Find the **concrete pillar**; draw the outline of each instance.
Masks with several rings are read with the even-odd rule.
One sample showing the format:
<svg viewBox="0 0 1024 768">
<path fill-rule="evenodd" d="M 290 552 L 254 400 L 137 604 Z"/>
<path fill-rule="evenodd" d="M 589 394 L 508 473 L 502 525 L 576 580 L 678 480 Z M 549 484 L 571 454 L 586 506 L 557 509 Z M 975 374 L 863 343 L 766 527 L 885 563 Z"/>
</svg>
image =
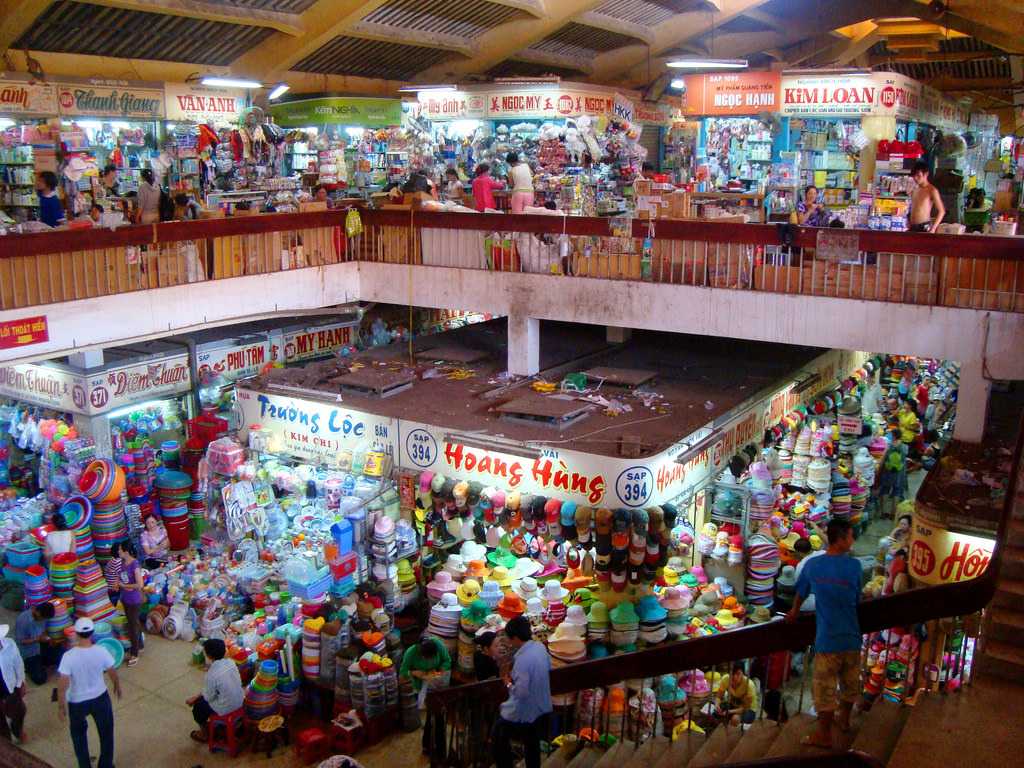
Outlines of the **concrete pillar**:
<svg viewBox="0 0 1024 768">
<path fill-rule="evenodd" d="M 73 353 L 68 356 L 70 366 L 80 369 L 87 370 L 99 367 L 104 364 L 104 353 L 102 349 L 97 349 Z"/>
<path fill-rule="evenodd" d="M 540 368 L 540 342 L 539 319 L 515 313 L 508 315 L 507 324 L 508 346 L 508 371 L 514 375 L 529 376 L 537 374 Z"/>
<path fill-rule="evenodd" d="M 979 360 L 963 363 L 961 367 L 954 435 L 956 439 L 967 442 L 978 443 L 982 441 L 987 417 L 988 402 L 991 389 L 991 382 L 985 379 L 982 373 L 982 362 Z"/>
<path fill-rule="evenodd" d="M 621 344 L 630 340 L 632 336 L 632 329 L 614 326 L 606 326 L 606 340 L 608 343 Z"/>
</svg>

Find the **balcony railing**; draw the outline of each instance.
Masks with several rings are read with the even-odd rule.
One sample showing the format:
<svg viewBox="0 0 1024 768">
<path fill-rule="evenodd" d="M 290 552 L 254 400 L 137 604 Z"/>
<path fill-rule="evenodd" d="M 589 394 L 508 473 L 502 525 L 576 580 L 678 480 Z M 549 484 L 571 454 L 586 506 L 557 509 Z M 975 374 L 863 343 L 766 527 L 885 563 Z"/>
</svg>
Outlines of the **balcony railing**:
<svg viewBox="0 0 1024 768">
<path fill-rule="evenodd" d="M 1024 311 L 1024 251 L 1018 238 L 859 231 L 851 250 L 826 259 L 816 248 L 819 229 L 794 227 L 788 234 L 777 226 L 689 220 L 632 220 L 631 231 L 612 232 L 612 219 L 530 215 L 442 213 L 406 210 L 362 210 L 363 234 L 349 239 L 344 232 L 345 211 L 266 215 L 124 227 L 113 231 L 93 229 L 0 237 L 0 309 L 12 309 L 214 280 L 324 266 L 354 260 L 387 263 L 544 274 L 579 278 L 645 281 L 664 284 L 1016 312 Z"/>
</svg>

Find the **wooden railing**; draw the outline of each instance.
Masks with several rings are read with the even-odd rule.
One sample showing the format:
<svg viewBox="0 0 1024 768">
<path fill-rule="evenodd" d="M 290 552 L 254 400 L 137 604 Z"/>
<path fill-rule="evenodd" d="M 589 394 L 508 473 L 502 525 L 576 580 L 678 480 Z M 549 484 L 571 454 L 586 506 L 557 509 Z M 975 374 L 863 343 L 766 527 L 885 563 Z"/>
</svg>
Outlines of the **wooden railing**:
<svg viewBox="0 0 1024 768">
<path fill-rule="evenodd" d="M 666 284 L 1017 312 L 1024 311 L 1024 251 L 1018 238 L 859 231 L 854 255 L 842 261 L 827 260 L 815 253 L 818 229 L 792 228 L 785 243 L 783 230 L 775 226 L 691 220 L 632 221 L 632 232 L 612 236 L 609 219 L 532 215 L 439 213 L 407 210 L 362 210 L 363 234 L 350 239 L 344 235 L 344 211 L 265 215 L 125 227 L 113 231 L 93 229 L 0 237 L 0 309 L 11 309 L 214 280 L 328 265 L 351 260 L 470 269 L 540 273 L 567 277 L 647 281 Z"/>
</svg>

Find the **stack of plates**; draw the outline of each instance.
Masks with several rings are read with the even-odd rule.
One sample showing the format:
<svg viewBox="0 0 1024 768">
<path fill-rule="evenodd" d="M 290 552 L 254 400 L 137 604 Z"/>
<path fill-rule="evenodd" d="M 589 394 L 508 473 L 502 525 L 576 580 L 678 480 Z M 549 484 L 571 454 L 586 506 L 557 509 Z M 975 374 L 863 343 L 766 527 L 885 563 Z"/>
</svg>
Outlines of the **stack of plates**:
<svg viewBox="0 0 1024 768">
<path fill-rule="evenodd" d="M 54 616 L 46 621 L 46 631 L 48 636 L 54 641 L 58 643 L 63 643 L 65 636 L 65 630 L 72 626 L 72 619 L 68 609 L 68 604 L 65 600 L 56 598 L 50 601 L 54 608 Z"/>
<path fill-rule="evenodd" d="M 303 623 L 302 638 L 302 668 L 304 676 L 314 680 L 319 677 L 320 669 L 320 648 L 321 644 L 320 631 L 324 623 L 324 619 L 308 619 Z"/>
<path fill-rule="evenodd" d="M 372 718 L 382 715 L 386 708 L 386 692 L 384 676 L 382 672 L 372 672 L 364 676 L 363 684 L 364 708 L 367 718 Z"/>
<path fill-rule="evenodd" d="M 278 708 L 278 663 L 273 660 L 265 660 L 259 664 L 257 671 L 245 694 L 244 705 L 247 717 L 251 720 L 256 721 L 276 713 Z"/>
<path fill-rule="evenodd" d="M 286 716 L 293 712 L 297 705 L 299 700 L 301 681 L 295 680 L 281 679 L 278 683 L 278 705 L 282 714 Z"/>
<path fill-rule="evenodd" d="M 75 615 L 80 618 L 86 617 L 96 621 L 106 619 L 113 615 L 115 611 L 109 600 L 107 593 L 107 584 L 99 565 L 93 557 L 79 563 L 76 583 L 73 591 L 74 597 Z"/>
<path fill-rule="evenodd" d="M 67 600 L 71 599 L 75 582 L 78 559 L 77 555 L 72 552 L 55 554 L 50 564 L 49 578 L 55 596 Z"/>
<path fill-rule="evenodd" d="M 46 569 L 40 564 L 29 566 L 25 571 L 24 582 L 24 596 L 27 606 L 36 606 L 53 598 L 53 590 L 47 577 Z"/>
<path fill-rule="evenodd" d="M 128 535 L 128 527 L 125 515 L 123 501 L 119 498 L 112 501 L 105 501 L 95 502 L 91 524 L 94 549 L 96 557 L 102 561 L 109 560 L 112 545 L 116 542 L 124 541 Z"/>
</svg>

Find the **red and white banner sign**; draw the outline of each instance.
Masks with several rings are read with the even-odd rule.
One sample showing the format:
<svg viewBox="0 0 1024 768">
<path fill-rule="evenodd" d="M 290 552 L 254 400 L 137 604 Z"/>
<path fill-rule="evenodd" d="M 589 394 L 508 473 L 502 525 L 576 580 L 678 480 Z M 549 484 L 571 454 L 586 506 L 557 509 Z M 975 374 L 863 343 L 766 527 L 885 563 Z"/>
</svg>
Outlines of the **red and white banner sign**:
<svg viewBox="0 0 1024 768">
<path fill-rule="evenodd" d="M 880 88 L 870 74 L 863 75 L 783 77 L 781 89 L 781 113 L 787 115 L 820 116 L 867 115 L 873 113 Z"/>
<path fill-rule="evenodd" d="M 492 119 L 513 118 L 558 118 L 577 117 L 582 115 L 599 116 L 614 116 L 616 112 L 616 97 L 613 93 L 549 90 L 551 91 L 531 91 L 492 93 L 487 96 L 487 117 Z"/>
<path fill-rule="evenodd" d="M 331 355 L 344 347 L 354 343 L 357 332 L 358 322 L 335 324 L 285 332 L 283 339 L 283 359 L 285 363 L 292 363 Z"/>
<path fill-rule="evenodd" d="M 212 87 L 182 83 L 165 83 L 166 116 L 169 121 L 177 120 L 189 122 L 221 124 L 236 124 L 246 105 L 245 92 L 240 89 Z"/>
<path fill-rule="evenodd" d="M 18 364 L 16 365 L 0 365 L 0 394 L 28 403 L 65 412 L 84 414 L 88 414 L 84 379 L 68 371 L 46 365 L 30 364 Z"/>
<path fill-rule="evenodd" d="M 0 115 L 27 115 L 56 116 L 58 111 L 57 89 L 54 85 L 30 81 L 26 75 L 0 72 Z"/>
<path fill-rule="evenodd" d="M 418 93 L 418 100 L 422 116 L 430 120 L 481 119 L 486 116 L 487 96 L 482 93 L 469 93 L 465 92 L 447 93 L 439 93 L 431 91 L 426 91 Z"/>
<path fill-rule="evenodd" d="M 197 350 L 198 374 L 204 382 L 209 377 L 221 377 L 229 382 L 259 374 L 262 368 L 272 361 L 270 341 L 265 339 L 252 342 L 240 342 L 222 346 Z"/>
<path fill-rule="evenodd" d="M 187 391 L 192 387 L 187 353 L 161 359 L 110 369 L 88 377 L 86 383 L 89 414 L 96 415 L 139 402 L 161 398 Z"/>
</svg>

